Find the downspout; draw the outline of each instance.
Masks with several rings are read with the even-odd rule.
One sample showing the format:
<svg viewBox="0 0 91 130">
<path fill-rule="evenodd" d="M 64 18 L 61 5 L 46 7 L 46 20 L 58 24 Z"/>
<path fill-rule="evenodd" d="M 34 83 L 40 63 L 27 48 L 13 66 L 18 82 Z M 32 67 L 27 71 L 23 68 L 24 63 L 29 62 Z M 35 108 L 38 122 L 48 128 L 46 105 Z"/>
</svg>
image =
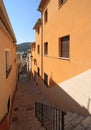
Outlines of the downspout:
<svg viewBox="0 0 91 130">
<path fill-rule="evenodd" d="M 41 76 L 43 79 L 43 12 L 41 11 L 42 24 L 41 29 Z"/>
</svg>

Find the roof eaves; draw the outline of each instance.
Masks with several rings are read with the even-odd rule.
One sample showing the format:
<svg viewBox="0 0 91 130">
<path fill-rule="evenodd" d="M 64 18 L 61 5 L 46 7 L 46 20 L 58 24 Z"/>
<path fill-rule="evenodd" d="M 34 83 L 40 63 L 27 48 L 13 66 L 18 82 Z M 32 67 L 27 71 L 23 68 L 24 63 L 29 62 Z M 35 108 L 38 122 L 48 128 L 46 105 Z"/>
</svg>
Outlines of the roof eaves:
<svg viewBox="0 0 91 130">
<path fill-rule="evenodd" d="M 42 12 L 44 8 L 44 6 L 45 6 L 48 1 L 49 3 L 49 0 L 41 0 L 40 5 L 39 3 L 38 11 Z"/>
<path fill-rule="evenodd" d="M 41 18 L 39 18 L 33 28 L 33 29 L 37 29 L 36 28 L 41 26 L 42 25 L 42 21 Z"/>
<path fill-rule="evenodd" d="M 8 32 L 11 36 L 14 44 L 15 43 L 18 42 L 16 40 L 16 36 L 15 38 L 14 32 L 9 19 L 6 9 L 2 0 L 0 2 L 1 16 L 6 29 L 7 29 Z"/>
<path fill-rule="evenodd" d="M 31 46 L 32 45 L 33 45 L 37 42 L 32 42 Z"/>
</svg>

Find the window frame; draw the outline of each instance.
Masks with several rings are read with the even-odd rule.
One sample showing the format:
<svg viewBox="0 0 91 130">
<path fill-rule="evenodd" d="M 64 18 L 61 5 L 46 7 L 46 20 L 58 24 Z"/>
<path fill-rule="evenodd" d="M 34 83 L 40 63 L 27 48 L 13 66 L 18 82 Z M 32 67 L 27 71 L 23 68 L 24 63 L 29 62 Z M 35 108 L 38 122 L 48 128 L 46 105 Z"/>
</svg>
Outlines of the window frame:
<svg viewBox="0 0 91 130">
<path fill-rule="evenodd" d="M 44 42 L 44 55 L 46 55 L 47 57 L 48 53 L 48 42 Z"/>
<path fill-rule="evenodd" d="M 65 4 L 65 2 L 68 0 L 59 0 L 59 7 L 60 7 Z"/>
<path fill-rule="evenodd" d="M 59 38 L 59 57 L 63 59 L 70 59 L 70 35 L 63 36 Z M 68 46 L 67 46 L 68 48 L 66 48 L 66 44 L 68 44 Z M 66 50 L 68 51 L 68 55 L 67 52 L 65 51 Z M 63 46 L 62 44 L 64 44 Z M 67 39 L 68 39 L 68 40 Z M 67 49 L 68 49 L 68 50 Z M 67 55 L 67 56 L 66 56 Z"/>
<path fill-rule="evenodd" d="M 40 54 L 40 45 L 37 45 L 37 54 Z"/>
<path fill-rule="evenodd" d="M 48 9 L 46 9 L 44 13 L 44 23 L 46 24 L 48 21 Z"/>
<path fill-rule="evenodd" d="M 38 64 L 37 63 L 36 59 L 34 57 L 34 65 Z"/>
<path fill-rule="evenodd" d="M 45 72 L 44 75 L 44 83 L 48 88 L 48 76 Z"/>
<path fill-rule="evenodd" d="M 40 31 L 40 27 L 37 28 L 37 32 L 39 35 Z"/>
<path fill-rule="evenodd" d="M 12 65 L 10 63 L 10 52 L 11 51 L 7 50 L 5 52 L 5 62 L 6 68 L 5 66 L 6 70 L 6 77 L 7 79 L 11 71 Z"/>
<path fill-rule="evenodd" d="M 37 73 L 39 77 L 40 75 L 40 69 L 41 68 L 37 67 Z"/>
<path fill-rule="evenodd" d="M 32 51 L 35 51 L 36 45 L 34 45 L 36 44 L 32 45 Z"/>
</svg>

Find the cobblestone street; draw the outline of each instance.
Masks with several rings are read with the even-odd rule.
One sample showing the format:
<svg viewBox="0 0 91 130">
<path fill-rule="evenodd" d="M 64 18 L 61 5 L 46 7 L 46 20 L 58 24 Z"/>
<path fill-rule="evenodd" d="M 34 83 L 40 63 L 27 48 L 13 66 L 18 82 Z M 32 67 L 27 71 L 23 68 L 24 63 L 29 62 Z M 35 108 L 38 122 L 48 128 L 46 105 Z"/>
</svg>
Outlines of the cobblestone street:
<svg viewBox="0 0 91 130">
<path fill-rule="evenodd" d="M 10 129 L 8 130 L 45 130 L 41 125 L 41 124 L 35 117 L 35 103 L 36 101 L 48 104 L 48 102 L 45 98 L 41 93 L 37 87 L 33 82 L 28 79 L 27 74 L 24 74 L 20 75 L 18 84 L 17 89 L 15 96 L 13 108 L 13 110 L 10 123 Z"/>
</svg>

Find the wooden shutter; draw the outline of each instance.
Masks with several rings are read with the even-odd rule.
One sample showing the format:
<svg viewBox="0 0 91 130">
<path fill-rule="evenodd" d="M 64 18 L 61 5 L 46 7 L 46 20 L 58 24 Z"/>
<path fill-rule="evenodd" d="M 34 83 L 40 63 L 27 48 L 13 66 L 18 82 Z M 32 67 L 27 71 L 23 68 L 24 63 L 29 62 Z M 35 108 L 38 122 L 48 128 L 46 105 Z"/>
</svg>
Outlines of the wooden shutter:
<svg viewBox="0 0 91 130">
<path fill-rule="evenodd" d="M 48 84 L 48 76 L 45 72 L 44 74 L 44 82 L 47 86 Z"/>
<path fill-rule="evenodd" d="M 69 36 L 68 36 L 61 38 L 61 57 L 64 57 L 69 58 Z"/>
<path fill-rule="evenodd" d="M 48 55 L 48 43 L 47 41 L 44 45 L 44 54 L 47 55 Z"/>
</svg>

